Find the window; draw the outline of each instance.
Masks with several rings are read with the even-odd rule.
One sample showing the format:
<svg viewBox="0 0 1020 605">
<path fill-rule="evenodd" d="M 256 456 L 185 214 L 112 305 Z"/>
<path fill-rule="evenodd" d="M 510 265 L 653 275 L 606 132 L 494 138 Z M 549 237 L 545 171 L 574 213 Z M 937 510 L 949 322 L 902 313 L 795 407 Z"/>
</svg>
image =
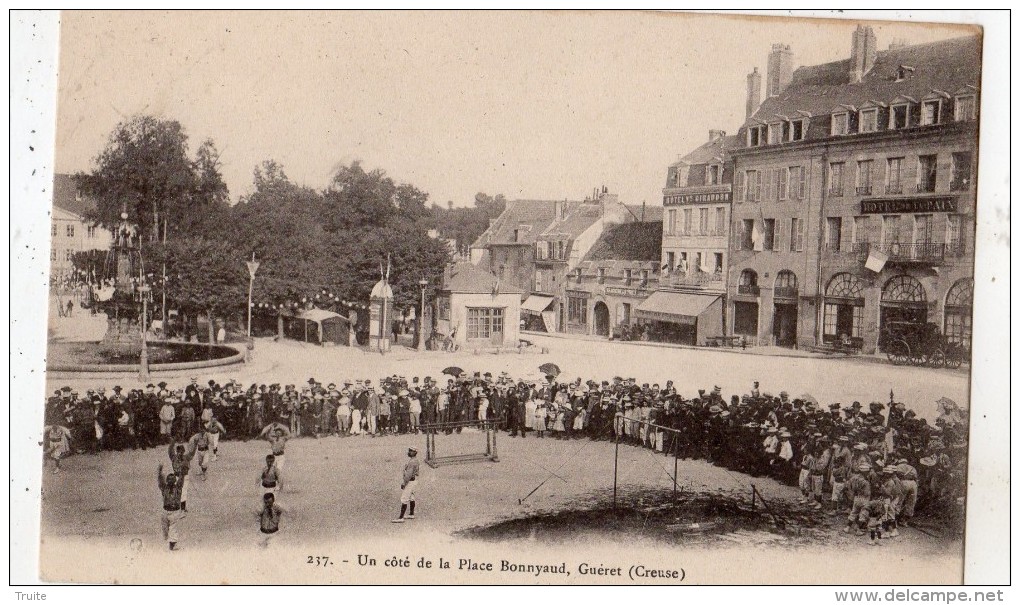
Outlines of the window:
<svg viewBox="0 0 1020 605">
<path fill-rule="evenodd" d="M 781 142 L 781 135 L 782 127 L 781 123 L 775 123 L 773 124 L 769 124 L 768 129 L 768 145 L 777 144 Z"/>
<path fill-rule="evenodd" d="M 870 238 L 868 230 L 868 216 L 858 216 L 854 218 L 851 240 L 854 250 L 861 250 L 869 242 Z"/>
<path fill-rule="evenodd" d="M 699 211 L 699 235 L 709 235 L 709 208 L 700 208 Z"/>
<path fill-rule="evenodd" d="M 781 168 L 777 170 L 777 175 L 776 195 L 778 200 L 786 200 L 788 193 L 788 184 L 790 176 L 790 170 Z"/>
<path fill-rule="evenodd" d="M 678 266 L 678 268 L 685 272 L 689 270 L 688 260 L 688 256 L 687 252 L 680 252 L 679 255 L 680 259 L 680 263 Z"/>
<path fill-rule="evenodd" d="M 567 321 L 571 323 L 587 324 L 587 301 L 585 298 L 576 296 L 568 296 Z"/>
<path fill-rule="evenodd" d="M 872 195 L 872 189 L 873 160 L 857 161 L 857 170 L 856 191 L 857 195 Z"/>
<path fill-rule="evenodd" d="M 767 141 L 767 128 L 764 124 L 760 126 L 755 126 L 748 129 L 748 145 L 753 147 L 765 145 Z"/>
<path fill-rule="evenodd" d="M 625 285 L 631 285 L 633 280 L 632 275 L 632 270 L 630 269 L 625 269 L 624 272 L 625 281 Z"/>
<path fill-rule="evenodd" d="M 549 241 L 546 242 L 547 250 L 547 258 L 553 260 L 556 258 L 556 253 L 555 242 Z"/>
<path fill-rule="evenodd" d="M 715 229 L 712 235 L 721 236 L 726 234 L 725 207 L 717 207 L 715 210 Z"/>
<path fill-rule="evenodd" d="M 751 202 L 761 201 L 762 175 L 761 171 L 755 170 L 748 170 L 746 173 L 746 185 L 745 200 Z"/>
<path fill-rule="evenodd" d="M 830 170 L 829 173 L 829 194 L 832 196 L 842 196 L 843 192 L 844 168 L 845 164 L 842 162 L 834 162 L 829 165 Z"/>
<path fill-rule="evenodd" d="M 774 176 L 774 171 L 772 168 L 768 168 L 763 171 L 761 196 L 760 199 L 768 200 L 772 199 L 772 188 Z"/>
<path fill-rule="evenodd" d="M 947 254 L 962 254 L 963 250 L 962 241 L 962 216 L 951 214 L 947 216 L 947 223 L 946 240 Z"/>
<path fill-rule="evenodd" d="M 51 261 L 56 261 L 58 257 L 58 251 L 56 248 L 52 248 L 51 251 Z"/>
<path fill-rule="evenodd" d="M 723 273 L 723 254 L 718 252 L 714 254 L 714 273 L 719 274 Z"/>
<path fill-rule="evenodd" d="M 962 191 L 970 189 L 972 174 L 972 156 L 971 152 L 956 152 L 952 154 L 952 177 L 950 187 L 951 191 Z"/>
<path fill-rule="evenodd" d="M 582 270 L 580 267 L 576 267 L 574 271 L 575 275 L 575 280 L 577 284 L 583 283 L 582 282 Z"/>
<path fill-rule="evenodd" d="M 539 292 L 543 291 L 543 272 L 540 270 L 536 270 L 535 275 L 535 284 L 534 289 Z"/>
<path fill-rule="evenodd" d="M 641 272 L 641 280 L 640 285 L 643 287 L 648 285 L 649 279 L 649 270 L 643 269 Z"/>
<path fill-rule="evenodd" d="M 670 209 L 667 214 L 667 229 L 666 231 L 668 235 L 675 235 L 676 231 L 677 211 L 674 209 Z"/>
<path fill-rule="evenodd" d="M 695 264 L 694 266 L 695 270 L 700 272 L 703 271 L 703 256 L 701 252 L 697 252 L 695 255 Z"/>
<path fill-rule="evenodd" d="M 935 100 L 923 101 L 921 109 L 921 125 L 932 125 L 940 123 L 941 104 L 941 100 Z"/>
<path fill-rule="evenodd" d="M 710 165 L 707 167 L 706 180 L 706 185 L 715 185 L 720 183 L 721 175 L 721 166 L 717 165 Z"/>
<path fill-rule="evenodd" d="M 835 136 L 846 135 L 849 131 L 849 114 L 845 112 L 841 113 L 836 113 L 832 114 L 831 131 L 830 135 Z"/>
<path fill-rule="evenodd" d="M 753 243 L 754 219 L 745 219 L 741 221 L 742 229 L 740 236 L 740 248 L 744 250 L 753 250 Z"/>
<path fill-rule="evenodd" d="M 826 221 L 825 246 L 828 251 L 839 252 L 841 248 L 841 232 L 842 222 L 840 217 L 828 217 Z"/>
<path fill-rule="evenodd" d="M 887 158 L 886 185 L 886 194 L 902 194 L 902 175 L 903 157 Z"/>
<path fill-rule="evenodd" d="M 57 234 L 58 228 L 56 223 L 51 224 L 51 236 L 56 238 Z"/>
<path fill-rule="evenodd" d="M 503 334 L 503 319 L 504 309 L 500 308 L 467 308 L 467 339 L 489 339 L 495 334 Z"/>
<path fill-rule="evenodd" d="M 68 248 L 65 252 L 65 260 L 67 261 L 71 261 L 72 259 L 73 254 L 73 250 Z"/>
<path fill-rule="evenodd" d="M 75 230 L 73 224 L 69 224 L 67 225 L 66 226 L 66 233 L 67 237 L 74 237 Z"/>
<path fill-rule="evenodd" d="M 789 199 L 804 199 L 806 192 L 806 175 L 803 166 L 794 166 L 789 168 Z"/>
<path fill-rule="evenodd" d="M 860 113 L 860 119 L 859 132 L 864 133 L 876 132 L 878 129 L 878 108 L 863 110 Z"/>
<path fill-rule="evenodd" d="M 791 234 L 790 239 L 791 241 L 790 250 L 796 252 L 800 252 L 804 250 L 804 220 L 797 218 L 793 218 L 791 221 Z"/>
<path fill-rule="evenodd" d="M 914 243 L 919 245 L 922 250 L 933 242 L 933 215 L 914 215 Z"/>
<path fill-rule="evenodd" d="M 739 202 L 744 201 L 745 187 L 745 176 L 743 172 L 737 172 L 734 176 L 734 184 L 733 189 L 735 201 Z"/>
<path fill-rule="evenodd" d="M 885 246 L 900 242 L 899 229 L 900 215 L 884 215 L 882 218 L 881 245 Z"/>
<path fill-rule="evenodd" d="M 91 225 L 87 227 L 87 237 L 90 239 L 94 239 L 96 236 L 97 227 L 95 225 Z"/>
<path fill-rule="evenodd" d="M 892 129 L 901 129 L 909 127 L 909 104 L 899 104 L 891 107 L 890 111 L 889 128 Z"/>
<path fill-rule="evenodd" d="M 557 250 L 558 254 L 557 258 L 560 260 L 564 260 L 566 257 L 566 242 L 560 240 L 557 244 Z"/>
<path fill-rule="evenodd" d="M 622 303 L 622 323 L 628 325 L 630 324 L 631 310 L 631 303 Z"/>
<path fill-rule="evenodd" d="M 775 219 L 764 219 L 763 222 L 764 227 L 763 240 L 763 246 L 764 250 L 776 250 L 775 246 L 776 224 Z"/>
<path fill-rule="evenodd" d="M 974 120 L 976 116 L 976 95 L 964 95 L 956 97 L 955 110 L 955 121 L 967 121 Z"/>
<path fill-rule="evenodd" d="M 597 269 L 597 275 L 598 283 L 605 283 L 606 271 L 605 267 L 601 267 Z"/>
<path fill-rule="evenodd" d="M 665 266 L 670 270 L 674 269 L 675 265 L 675 252 L 669 251 L 671 252 L 666 252 Z"/>
<path fill-rule="evenodd" d="M 790 136 L 790 141 L 799 141 L 805 139 L 806 125 L 806 120 L 800 119 L 802 120 L 795 120 L 791 121 Z"/>
<path fill-rule="evenodd" d="M 918 157 L 918 173 L 917 192 L 934 192 L 936 188 L 937 172 L 937 155 L 922 155 Z"/>
<path fill-rule="evenodd" d="M 688 236 L 691 235 L 693 226 L 693 209 L 684 209 L 683 214 L 683 234 Z"/>
</svg>

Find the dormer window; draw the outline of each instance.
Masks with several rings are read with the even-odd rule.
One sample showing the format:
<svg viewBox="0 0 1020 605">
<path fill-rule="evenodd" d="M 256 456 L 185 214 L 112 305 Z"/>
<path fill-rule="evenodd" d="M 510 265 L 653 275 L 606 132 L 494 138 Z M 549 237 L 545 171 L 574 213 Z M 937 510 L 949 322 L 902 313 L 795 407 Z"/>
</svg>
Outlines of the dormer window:
<svg viewBox="0 0 1020 605">
<path fill-rule="evenodd" d="M 707 165 L 706 174 L 706 185 L 718 185 L 721 181 L 722 166 L 717 164 Z"/>
<path fill-rule="evenodd" d="M 907 128 L 909 125 L 909 103 L 904 103 L 900 104 L 892 105 L 890 109 L 889 128 L 894 130 Z"/>
<path fill-rule="evenodd" d="M 878 129 L 878 108 L 874 108 L 870 109 L 864 109 L 860 111 L 859 131 L 862 133 L 876 132 Z"/>
<path fill-rule="evenodd" d="M 938 124 L 941 120 L 941 99 L 935 99 L 933 100 L 927 100 L 922 102 L 921 113 L 921 126 Z"/>
<path fill-rule="evenodd" d="M 807 120 L 802 118 L 801 119 L 797 119 L 789 121 L 789 141 L 797 141 L 804 140 L 807 128 Z"/>
<path fill-rule="evenodd" d="M 833 113 L 832 115 L 831 134 L 833 136 L 839 136 L 849 134 L 849 112 Z"/>
<path fill-rule="evenodd" d="M 900 65 L 897 70 L 896 75 L 896 80 L 897 82 L 905 80 L 909 78 L 913 75 L 914 69 L 913 67 L 905 65 Z"/>
<path fill-rule="evenodd" d="M 781 143 L 782 123 L 778 123 L 768 124 L 768 144 L 772 145 Z"/>
<path fill-rule="evenodd" d="M 575 277 L 576 281 L 578 284 L 582 283 L 582 269 L 579 267 L 575 269 Z"/>
<path fill-rule="evenodd" d="M 605 283 L 606 271 L 605 267 L 600 267 L 597 271 L 597 275 L 598 283 L 601 284 Z"/>
<path fill-rule="evenodd" d="M 752 147 L 765 145 L 767 140 L 767 126 L 763 125 L 758 126 L 753 126 L 748 129 L 748 145 Z"/>
<path fill-rule="evenodd" d="M 648 285 L 649 279 L 649 271 L 647 270 L 642 270 L 641 273 L 641 280 L 640 285 L 643 287 Z"/>
<path fill-rule="evenodd" d="M 973 121 L 976 117 L 976 95 L 970 94 L 957 96 L 955 100 L 955 121 Z"/>
</svg>

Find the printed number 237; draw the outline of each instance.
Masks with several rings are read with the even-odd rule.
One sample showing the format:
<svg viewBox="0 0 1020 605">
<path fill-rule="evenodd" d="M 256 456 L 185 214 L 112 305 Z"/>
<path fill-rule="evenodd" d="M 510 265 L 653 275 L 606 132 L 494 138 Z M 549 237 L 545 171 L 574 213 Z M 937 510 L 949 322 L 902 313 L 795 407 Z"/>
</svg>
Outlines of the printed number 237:
<svg viewBox="0 0 1020 605">
<path fill-rule="evenodd" d="M 330 565 L 329 556 L 314 556 L 308 555 L 306 563 L 308 564 L 318 566 L 326 566 Z"/>
</svg>

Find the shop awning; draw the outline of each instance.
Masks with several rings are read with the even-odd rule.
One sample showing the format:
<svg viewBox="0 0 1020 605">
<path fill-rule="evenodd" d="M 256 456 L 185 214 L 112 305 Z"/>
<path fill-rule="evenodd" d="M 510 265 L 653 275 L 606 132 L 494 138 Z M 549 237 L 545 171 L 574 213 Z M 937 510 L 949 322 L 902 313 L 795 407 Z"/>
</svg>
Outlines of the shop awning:
<svg viewBox="0 0 1020 605">
<path fill-rule="evenodd" d="M 539 314 L 546 310 L 552 303 L 554 299 L 552 296 L 534 295 L 530 295 L 521 306 L 521 310 L 530 313 Z"/>
<path fill-rule="evenodd" d="M 721 297 L 717 295 L 710 295 L 687 293 L 656 291 L 636 308 L 637 317 L 647 319 L 688 324 L 694 324 L 701 314 Z"/>
</svg>

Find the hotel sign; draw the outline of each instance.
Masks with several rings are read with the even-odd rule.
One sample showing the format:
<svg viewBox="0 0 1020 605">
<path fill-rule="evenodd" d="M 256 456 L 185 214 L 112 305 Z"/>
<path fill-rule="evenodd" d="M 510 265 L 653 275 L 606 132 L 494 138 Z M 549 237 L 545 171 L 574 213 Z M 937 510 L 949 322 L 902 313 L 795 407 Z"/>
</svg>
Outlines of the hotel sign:
<svg viewBox="0 0 1020 605">
<path fill-rule="evenodd" d="M 861 201 L 861 214 L 893 214 L 942 212 L 953 213 L 957 212 L 958 201 L 955 197 L 947 196 L 939 197 L 911 198 L 867 199 Z"/>
<path fill-rule="evenodd" d="M 648 290 L 644 288 L 631 288 L 611 286 L 607 286 L 605 289 L 605 294 L 608 295 L 627 296 L 632 297 L 644 297 L 648 295 Z"/>
<path fill-rule="evenodd" d="M 733 194 L 729 191 L 719 191 L 715 192 L 710 192 L 664 195 L 664 206 L 691 204 L 707 203 L 730 202 Z"/>
</svg>

